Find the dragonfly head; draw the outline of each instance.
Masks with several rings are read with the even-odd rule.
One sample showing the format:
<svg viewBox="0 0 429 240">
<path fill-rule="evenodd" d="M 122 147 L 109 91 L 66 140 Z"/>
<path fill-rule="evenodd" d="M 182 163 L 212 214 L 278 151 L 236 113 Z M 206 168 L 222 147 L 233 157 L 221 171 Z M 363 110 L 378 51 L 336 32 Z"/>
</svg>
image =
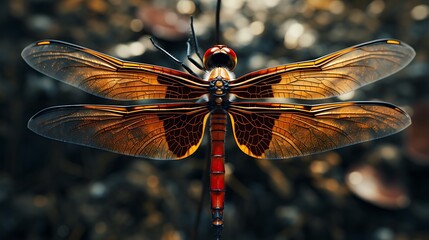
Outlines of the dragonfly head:
<svg viewBox="0 0 429 240">
<path fill-rule="evenodd" d="M 237 63 L 237 57 L 235 52 L 230 48 L 224 45 L 215 45 L 207 50 L 204 55 L 203 58 L 204 67 L 208 70 L 210 70 L 217 67 L 224 67 L 228 69 L 229 70 L 233 70 L 235 67 Z"/>
</svg>

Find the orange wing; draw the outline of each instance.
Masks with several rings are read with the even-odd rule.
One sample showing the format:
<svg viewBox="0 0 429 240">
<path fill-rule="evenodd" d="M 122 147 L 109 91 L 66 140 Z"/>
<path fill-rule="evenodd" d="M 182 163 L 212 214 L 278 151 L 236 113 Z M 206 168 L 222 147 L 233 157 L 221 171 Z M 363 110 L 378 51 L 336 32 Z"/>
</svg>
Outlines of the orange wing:
<svg viewBox="0 0 429 240">
<path fill-rule="evenodd" d="M 158 105 L 121 107 L 115 106 L 87 105 L 63 106 L 48 108 L 38 113 L 30 119 L 28 126 L 31 130 L 46 137 L 58 140 L 97 148 L 132 156 L 161 160 L 182 159 L 192 154 L 199 146 L 203 137 L 205 126 L 209 112 L 206 107 L 198 104 L 162 104 Z"/>
<path fill-rule="evenodd" d="M 289 64 L 277 67 L 265 69 L 247 74 L 230 83 L 230 92 L 235 94 L 240 98 L 252 99 L 257 98 L 285 98 L 308 99 L 319 99 L 331 97 L 346 93 L 395 73 L 404 67 L 412 60 L 415 55 L 414 50 L 408 45 L 397 40 L 388 40 L 384 39 L 365 43 L 338 51 L 315 60 Z"/>
<path fill-rule="evenodd" d="M 171 69 L 145 64 L 122 61 L 113 57 L 92 50 L 68 43 L 54 40 L 43 40 L 30 45 L 23 50 L 22 56 L 27 63 L 35 69 L 51 77 L 79 88 L 87 92 L 101 97 L 119 100 L 167 99 L 186 100 L 192 100 L 197 99 L 207 92 L 208 83 L 200 79 L 189 74 Z"/>
<path fill-rule="evenodd" d="M 265 103 L 234 103 L 228 111 L 232 124 L 234 137 L 240 149 L 246 154 L 256 158 L 275 159 L 282 159 L 312 154 L 382 137 L 398 132 L 411 124 L 411 118 L 402 110 L 392 104 L 376 102 L 348 102 L 316 105 L 275 104 Z"/>
</svg>

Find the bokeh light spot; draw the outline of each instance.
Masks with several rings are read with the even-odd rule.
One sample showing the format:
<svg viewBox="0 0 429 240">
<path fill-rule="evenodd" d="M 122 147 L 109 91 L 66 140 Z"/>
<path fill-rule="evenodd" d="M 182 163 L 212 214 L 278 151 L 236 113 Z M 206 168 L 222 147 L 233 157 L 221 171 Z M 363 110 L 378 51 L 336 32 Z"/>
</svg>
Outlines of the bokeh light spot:
<svg viewBox="0 0 429 240">
<path fill-rule="evenodd" d="M 411 11 L 411 15 L 413 19 L 418 20 L 422 20 L 426 19 L 429 15 L 429 6 L 421 4 L 414 7 Z"/>
<path fill-rule="evenodd" d="M 249 27 L 252 34 L 254 35 L 258 35 L 262 34 L 265 28 L 264 24 L 262 23 L 264 22 L 259 21 L 255 21 L 251 23 Z"/>
<path fill-rule="evenodd" d="M 130 23 L 130 29 L 134 32 L 140 32 L 143 28 L 143 22 L 139 19 L 133 19 Z"/>
<path fill-rule="evenodd" d="M 193 14 L 195 11 L 196 7 L 194 2 L 189 0 L 181 0 L 177 3 L 176 7 L 178 12 L 182 14 Z"/>
</svg>

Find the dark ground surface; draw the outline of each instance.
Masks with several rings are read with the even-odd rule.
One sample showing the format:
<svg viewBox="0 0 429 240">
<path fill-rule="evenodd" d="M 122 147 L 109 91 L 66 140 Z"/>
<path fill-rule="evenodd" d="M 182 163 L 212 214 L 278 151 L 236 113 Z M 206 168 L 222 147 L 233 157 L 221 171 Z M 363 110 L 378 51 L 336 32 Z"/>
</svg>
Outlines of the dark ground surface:
<svg viewBox="0 0 429 240">
<path fill-rule="evenodd" d="M 37 40 L 48 38 L 63 40 L 136 61 L 177 68 L 170 60 L 150 46 L 147 36 L 152 35 L 175 56 L 184 57 L 188 32 L 188 12 L 195 16 L 197 33 L 203 50 L 213 45 L 215 1 L 195 1 L 195 11 L 185 8 L 189 2 L 120 0 L 101 1 L 93 0 L 10 0 L 0 2 L 0 21 L 2 32 L 0 39 L 0 174 L 0 239 L 159 239 L 168 240 L 189 239 L 198 204 L 207 146 L 204 142 L 196 154 L 182 161 L 152 161 L 133 158 L 46 139 L 33 133 L 25 127 L 28 119 L 39 110 L 54 105 L 81 103 L 112 103 L 95 97 L 42 75 L 27 66 L 19 54 L 25 46 Z M 221 19 L 225 43 L 236 50 L 239 60 L 237 75 L 269 66 L 314 58 L 359 43 L 385 37 L 397 38 L 414 47 L 417 53 L 415 60 L 405 69 L 391 77 L 356 91 L 352 100 L 383 100 L 402 107 L 413 117 L 413 125 L 403 132 L 389 137 L 327 153 L 284 161 L 264 161 L 251 159 L 240 152 L 230 135 L 227 140 L 228 183 L 226 201 L 224 239 L 246 240 L 259 239 L 374 239 L 378 240 L 429 239 L 429 190 L 426 184 L 429 178 L 429 21 L 427 0 L 399 1 L 343 1 L 324 0 L 298 1 L 274 0 L 252 1 L 225 1 Z M 206 200 L 197 239 L 210 239 L 209 206 Z M 356 180 L 357 175 L 367 180 L 363 189 L 374 189 L 365 199 L 356 184 L 347 184 L 348 180 Z M 262 22 L 265 28 L 261 35 L 255 30 Z M 135 47 L 132 53 L 127 52 L 131 45 Z"/>
</svg>

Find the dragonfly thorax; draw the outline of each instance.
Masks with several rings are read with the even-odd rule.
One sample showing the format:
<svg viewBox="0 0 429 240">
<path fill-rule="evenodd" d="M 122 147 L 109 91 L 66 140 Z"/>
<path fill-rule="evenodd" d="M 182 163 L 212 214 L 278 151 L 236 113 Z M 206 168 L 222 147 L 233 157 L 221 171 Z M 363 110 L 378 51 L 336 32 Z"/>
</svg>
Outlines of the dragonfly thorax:
<svg viewBox="0 0 429 240">
<path fill-rule="evenodd" d="M 210 94 L 210 101 L 212 104 L 212 106 L 223 106 L 221 107 L 227 106 L 229 93 L 228 94 L 229 88 L 229 81 L 220 76 L 217 76 L 217 77 L 211 80 L 210 81 L 210 90 L 209 88 Z"/>
</svg>

